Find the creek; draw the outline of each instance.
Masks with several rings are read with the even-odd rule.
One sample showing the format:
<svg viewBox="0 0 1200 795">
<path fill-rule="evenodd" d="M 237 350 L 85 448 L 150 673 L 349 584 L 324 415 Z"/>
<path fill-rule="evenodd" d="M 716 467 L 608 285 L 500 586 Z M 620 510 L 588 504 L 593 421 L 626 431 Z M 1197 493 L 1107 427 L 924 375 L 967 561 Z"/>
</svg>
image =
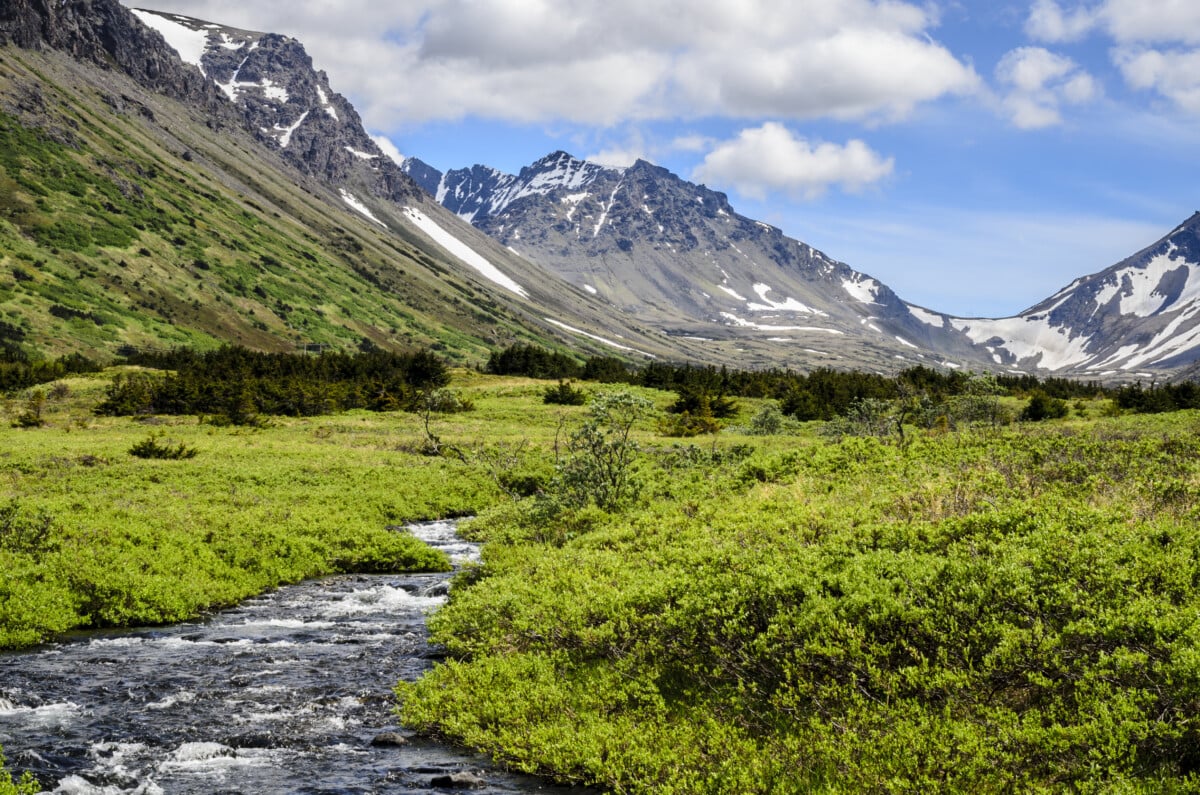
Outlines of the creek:
<svg viewBox="0 0 1200 795">
<path fill-rule="evenodd" d="M 148 795 L 184 793 L 323 794 L 437 792 L 448 786 L 443 777 L 468 773 L 483 779 L 472 792 L 519 793 L 538 791 L 550 785 L 491 767 L 485 759 L 412 736 L 397 726 L 391 688 L 398 679 L 413 680 L 430 667 L 438 655 L 427 639 L 425 616 L 445 600 L 449 574 L 337 576 L 284 587 L 202 620 L 167 627 L 79 633 L 30 651 L 0 654 L 0 741 L 12 770 L 31 771 L 47 791 L 80 795 Z M 478 557 L 478 549 L 457 537 L 453 521 L 411 525 L 405 529 L 460 562 Z M 378 745 L 382 741 L 397 742 L 390 732 L 404 737 L 404 745 Z"/>
</svg>

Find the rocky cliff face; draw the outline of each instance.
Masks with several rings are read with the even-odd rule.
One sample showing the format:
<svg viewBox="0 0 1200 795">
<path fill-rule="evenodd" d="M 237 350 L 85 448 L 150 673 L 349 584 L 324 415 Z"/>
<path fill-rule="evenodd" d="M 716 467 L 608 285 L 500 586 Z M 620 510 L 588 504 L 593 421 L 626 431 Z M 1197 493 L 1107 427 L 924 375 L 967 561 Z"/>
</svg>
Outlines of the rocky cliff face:
<svg viewBox="0 0 1200 795">
<path fill-rule="evenodd" d="M 179 57 L 195 66 L 238 110 L 246 126 L 258 139 L 296 168 L 331 184 L 364 188 L 372 195 L 402 204 L 422 195 L 414 182 L 383 152 L 365 130 L 360 117 L 349 101 L 331 89 L 326 73 L 317 70 L 299 40 L 277 34 L 247 31 L 179 15 L 138 9 L 133 13 L 148 27 L 158 31 L 179 53 Z"/>
<path fill-rule="evenodd" d="M 198 71 L 181 62 L 175 53 L 158 34 L 141 25 L 115 0 L 9 0 L 0 6 L 0 43 L 9 43 L 28 49 L 48 48 L 63 51 L 80 60 L 90 62 L 101 68 L 118 68 L 144 86 L 179 99 L 202 103 L 219 115 L 219 91 Z"/>
</svg>

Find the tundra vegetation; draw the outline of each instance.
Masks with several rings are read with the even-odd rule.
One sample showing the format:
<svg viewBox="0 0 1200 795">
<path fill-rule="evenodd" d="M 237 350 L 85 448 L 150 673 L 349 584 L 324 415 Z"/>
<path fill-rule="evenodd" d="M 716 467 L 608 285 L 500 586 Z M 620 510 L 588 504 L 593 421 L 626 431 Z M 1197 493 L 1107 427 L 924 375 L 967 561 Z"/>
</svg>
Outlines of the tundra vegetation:
<svg viewBox="0 0 1200 795">
<path fill-rule="evenodd" d="M 212 421 L 228 414 L 96 413 L 134 378 L 166 383 L 187 373 L 185 354 L 170 362 L 68 374 L 9 392 L 0 429 L 0 646 L 17 649 L 74 628 L 159 623 L 191 617 L 290 581 L 330 572 L 446 568 L 446 560 L 388 526 L 415 519 L 477 514 L 463 529 L 485 543 L 483 564 L 460 573 L 450 601 L 431 621 L 448 658 L 421 681 L 398 685 L 400 714 L 414 728 L 487 752 L 515 768 L 620 792 L 889 792 L 942 791 L 1151 792 L 1200 790 L 1200 525 L 1200 414 L 1162 409 L 1143 414 L 1099 386 L 913 371 L 894 379 L 834 372 L 757 374 L 658 365 L 639 372 L 604 358 L 528 377 L 446 369 L 419 389 L 406 377 L 398 407 L 365 405 L 316 416 L 255 402 L 255 423 Z M 669 421 L 706 405 L 716 432 L 681 439 Z M 584 404 L 545 402 L 556 381 L 571 378 Z M 241 379 L 244 398 L 275 393 L 274 381 Z M 1066 406 L 1038 419 L 1026 411 L 1038 395 Z M 40 424 L 15 422 L 29 407 L 38 390 Z M 354 394 L 343 379 L 324 387 L 317 378 L 304 388 Z"/>
</svg>

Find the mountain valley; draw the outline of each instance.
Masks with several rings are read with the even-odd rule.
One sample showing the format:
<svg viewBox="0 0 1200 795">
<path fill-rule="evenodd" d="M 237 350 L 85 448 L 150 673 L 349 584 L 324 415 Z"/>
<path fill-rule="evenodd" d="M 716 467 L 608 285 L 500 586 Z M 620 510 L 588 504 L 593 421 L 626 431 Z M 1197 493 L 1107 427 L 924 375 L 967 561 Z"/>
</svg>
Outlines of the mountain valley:
<svg viewBox="0 0 1200 795">
<path fill-rule="evenodd" d="M 770 226 L 737 213 L 724 195 L 642 160 L 627 168 L 605 167 L 556 151 L 511 176 L 482 165 L 442 173 L 413 157 L 395 163 L 368 134 L 351 102 L 336 92 L 297 40 L 154 11 L 125 9 L 111 0 L 75 1 L 48 7 L 20 1 L 0 15 L 0 94 L 5 145 L 3 197 L 4 343 L 48 354 L 80 352 L 105 358 L 124 346 L 243 344 L 273 351 L 312 343 L 342 348 L 431 346 L 456 361 L 479 363 L 489 349 L 522 341 L 593 355 L 805 370 L 822 366 L 888 372 L 917 364 L 1115 380 L 1181 373 L 1200 359 L 1200 223 L 1196 216 L 1136 256 L 1077 282 L 1015 318 L 958 318 L 906 302 L 884 284 Z"/>
</svg>

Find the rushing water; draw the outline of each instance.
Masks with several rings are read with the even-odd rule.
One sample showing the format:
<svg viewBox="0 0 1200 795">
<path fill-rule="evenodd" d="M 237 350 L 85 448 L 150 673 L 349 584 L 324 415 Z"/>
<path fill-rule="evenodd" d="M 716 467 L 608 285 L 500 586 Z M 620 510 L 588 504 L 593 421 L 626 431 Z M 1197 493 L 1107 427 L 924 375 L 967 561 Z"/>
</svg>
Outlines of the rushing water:
<svg viewBox="0 0 1200 795">
<path fill-rule="evenodd" d="M 413 680 L 429 667 L 435 652 L 426 642 L 425 615 L 443 601 L 448 574 L 341 576 L 286 587 L 204 620 L 165 628 L 81 634 L 30 652 L 0 655 L 0 740 L 13 770 L 31 770 L 48 791 L 100 795 L 174 793 L 401 793 L 438 791 L 433 780 L 457 772 L 472 772 L 487 782 L 474 792 L 513 793 L 541 790 L 540 782 L 489 768 L 485 761 L 414 737 L 400 747 L 372 744 L 385 732 L 398 732 L 390 687 L 399 679 Z M 452 521 L 410 526 L 409 531 L 460 561 L 478 554 L 474 547 L 456 537 Z"/>
</svg>

